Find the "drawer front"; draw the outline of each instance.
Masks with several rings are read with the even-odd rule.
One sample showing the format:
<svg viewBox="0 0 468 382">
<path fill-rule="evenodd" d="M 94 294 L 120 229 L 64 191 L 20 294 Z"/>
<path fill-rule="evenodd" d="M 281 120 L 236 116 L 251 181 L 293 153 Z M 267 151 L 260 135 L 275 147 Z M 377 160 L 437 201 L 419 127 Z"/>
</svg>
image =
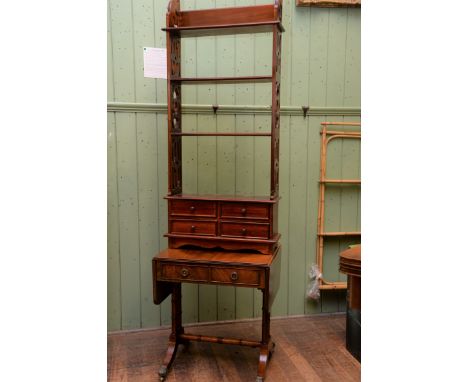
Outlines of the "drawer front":
<svg viewBox="0 0 468 382">
<path fill-rule="evenodd" d="M 209 267 L 193 266 L 183 265 L 165 264 L 161 264 L 161 275 L 163 279 L 170 280 L 183 280 L 198 281 L 202 281 L 209 282 Z"/>
<path fill-rule="evenodd" d="M 184 216 L 205 217 L 209 217 L 216 218 L 216 203 L 212 201 L 181 200 L 170 200 L 169 205 L 169 212 L 171 216 Z"/>
<path fill-rule="evenodd" d="M 269 211 L 270 207 L 268 204 L 260 203 L 222 203 L 221 208 L 221 218 L 237 218 L 256 219 L 269 220 Z"/>
<path fill-rule="evenodd" d="M 221 236 L 241 237 L 252 238 L 269 239 L 269 224 L 253 224 L 243 223 L 221 222 Z"/>
<path fill-rule="evenodd" d="M 230 284 L 234 284 L 254 286 L 262 286 L 262 272 L 259 270 L 251 270 L 232 268 L 217 268 L 213 267 L 211 270 L 211 281 L 216 282 Z"/>
<path fill-rule="evenodd" d="M 200 235 L 207 235 L 214 236 L 216 233 L 216 222 L 195 221 L 185 220 L 172 220 L 170 223 L 171 228 L 170 229 L 171 233 L 185 234 Z"/>
</svg>

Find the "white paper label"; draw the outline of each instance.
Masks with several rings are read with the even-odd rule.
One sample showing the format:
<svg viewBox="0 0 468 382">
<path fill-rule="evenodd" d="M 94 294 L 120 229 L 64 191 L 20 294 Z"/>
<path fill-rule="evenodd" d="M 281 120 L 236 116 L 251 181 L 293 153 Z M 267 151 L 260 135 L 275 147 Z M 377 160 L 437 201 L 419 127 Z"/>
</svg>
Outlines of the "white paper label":
<svg viewBox="0 0 468 382">
<path fill-rule="evenodd" d="M 167 79 L 167 49 L 163 48 L 143 47 L 144 61 L 144 77 L 151 78 L 160 78 Z"/>
</svg>

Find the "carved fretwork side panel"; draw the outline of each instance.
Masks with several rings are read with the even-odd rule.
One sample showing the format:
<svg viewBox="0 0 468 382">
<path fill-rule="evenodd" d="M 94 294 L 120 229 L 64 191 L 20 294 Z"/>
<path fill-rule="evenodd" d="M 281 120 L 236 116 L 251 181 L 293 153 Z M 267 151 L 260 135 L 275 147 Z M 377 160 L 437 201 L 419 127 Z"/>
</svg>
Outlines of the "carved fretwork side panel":
<svg viewBox="0 0 468 382">
<path fill-rule="evenodd" d="M 169 164 L 169 188 L 168 193 L 171 195 L 182 193 L 182 140 L 181 136 L 174 135 L 171 133 L 178 133 L 182 132 L 181 103 L 182 90 L 180 82 L 172 80 L 175 77 L 181 77 L 181 41 L 180 36 L 174 35 L 167 40 L 168 54 L 168 125 L 169 152 L 168 154 Z M 169 13 L 168 17 L 172 17 Z"/>
<path fill-rule="evenodd" d="M 273 33 L 273 70 L 272 77 L 273 75 L 272 90 L 272 133 L 271 156 L 271 190 L 270 197 L 273 198 L 277 197 L 279 193 L 279 149 L 280 127 L 280 96 L 281 74 L 281 32 L 275 25 Z M 278 12 L 282 11 L 280 6 Z"/>
</svg>

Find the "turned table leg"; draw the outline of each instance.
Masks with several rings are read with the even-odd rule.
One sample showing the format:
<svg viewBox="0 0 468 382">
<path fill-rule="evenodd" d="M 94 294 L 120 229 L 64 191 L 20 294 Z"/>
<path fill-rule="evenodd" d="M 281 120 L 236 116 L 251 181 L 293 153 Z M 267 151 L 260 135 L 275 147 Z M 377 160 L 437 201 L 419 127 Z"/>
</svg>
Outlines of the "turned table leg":
<svg viewBox="0 0 468 382">
<path fill-rule="evenodd" d="M 263 291 L 262 322 L 262 344 L 260 350 L 258 369 L 256 382 L 262 382 L 264 381 L 267 364 L 271 356 L 274 349 L 275 344 L 271 341 L 270 330 L 270 314 L 269 293 L 269 289 L 267 286 Z"/>
<path fill-rule="evenodd" d="M 181 293 L 181 283 L 175 283 L 173 287 L 172 295 L 171 299 L 172 309 L 172 330 L 169 339 L 168 347 L 166 353 L 163 363 L 159 370 L 160 381 L 163 381 L 166 377 L 169 370 L 175 358 L 178 346 L 181 342 L 178 336 L 184 332 L 182 325 Z"/>
</svg>

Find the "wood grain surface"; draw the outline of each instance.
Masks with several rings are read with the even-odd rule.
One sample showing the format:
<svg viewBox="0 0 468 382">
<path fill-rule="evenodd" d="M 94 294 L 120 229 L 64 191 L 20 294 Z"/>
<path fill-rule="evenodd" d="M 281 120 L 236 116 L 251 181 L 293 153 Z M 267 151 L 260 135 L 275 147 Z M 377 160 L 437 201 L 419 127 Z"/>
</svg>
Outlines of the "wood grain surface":
<svg viewBox="0 0 468 382">
<path fill-rule="evenodd" d="M 338 315 L 273 319 L 271 323 L 272 336 L 276 344 L 275 352 L 268 366 L 265 380 L 269 382 L 304 381 L 342 382 L 360 381 L 360 365 L 345 348 L 345 315 Z M 172 369 L 167 378 L 167 382 L 177 382 L 198 381 L 203 382 L 218 381 L 235 382 L 254 381 L 257 371 L 258 349 L 233 345 L 193 342 L 186 348 L 182 347 L 178 353 Z M 156 329 L 139 331 L 108 334 L 108 381 L 158 381 L 157 371 L 167 348 L 167 340 L 170 329 Z M 261 338 L 261 327 L 259 319 L 241 322 L 209 324 L 210 334 L 217 336 L 227 336 Z M 207 331 L 206 325 L 190 327 L 190 333 L 199 334 Z"/>
</svg>

